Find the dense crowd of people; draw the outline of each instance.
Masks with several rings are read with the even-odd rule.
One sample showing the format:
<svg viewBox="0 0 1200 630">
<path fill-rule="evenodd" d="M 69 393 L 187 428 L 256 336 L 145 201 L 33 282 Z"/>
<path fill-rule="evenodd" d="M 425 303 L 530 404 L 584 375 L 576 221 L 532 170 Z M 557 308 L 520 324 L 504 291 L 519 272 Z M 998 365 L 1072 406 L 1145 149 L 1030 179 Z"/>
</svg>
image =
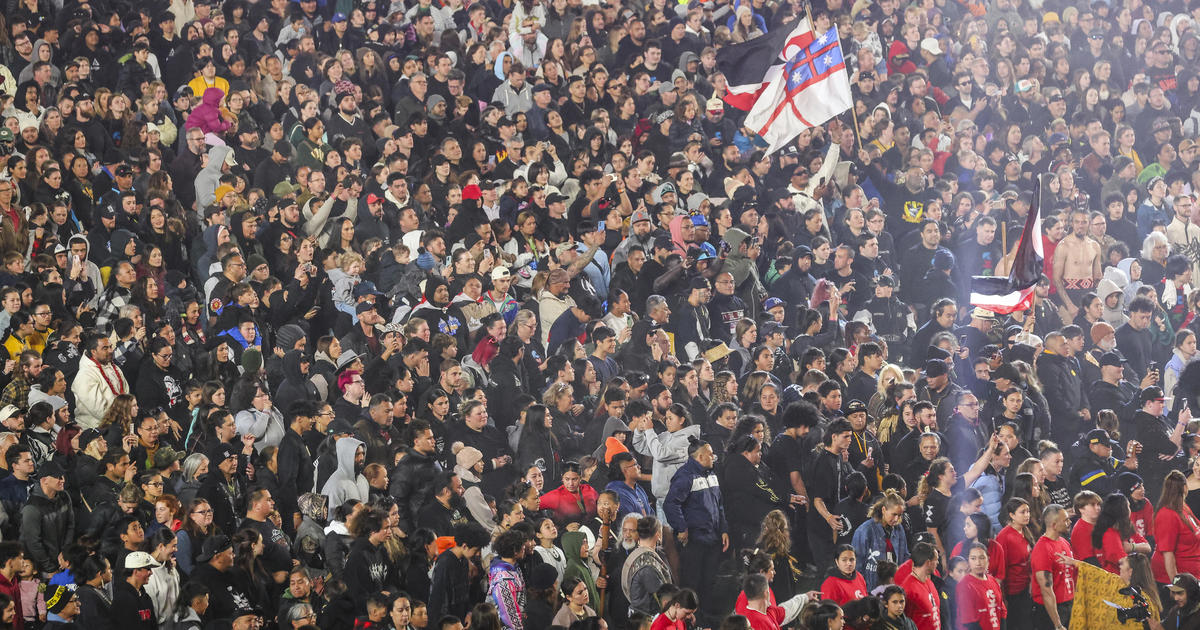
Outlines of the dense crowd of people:
<svg viewBox="0 0 1200 630">
<path fill-rule="evenodd" d="M 0 25 L 0 630 L 253 630 L 813 629 L 1200 628 L 1200 364 L 1195 363 L 1200 326 L 1200 203 L 1200 0 L 946 0 L 900 1 L 634 0 L 6 0 Z M 855 111 L 806 130 L 774 154 L 723 97 L 748 79 L 721 72 L 744 44 L 801 20 L 840 38 Z M 1039 244 L 1045 267 L 1026 307 L 1004 314 L 971 303 L 974 276 L 1010 277 L 1022 238 Z M 1076 602 L 1090 586 L 1120 610 Z"/>
</svg>

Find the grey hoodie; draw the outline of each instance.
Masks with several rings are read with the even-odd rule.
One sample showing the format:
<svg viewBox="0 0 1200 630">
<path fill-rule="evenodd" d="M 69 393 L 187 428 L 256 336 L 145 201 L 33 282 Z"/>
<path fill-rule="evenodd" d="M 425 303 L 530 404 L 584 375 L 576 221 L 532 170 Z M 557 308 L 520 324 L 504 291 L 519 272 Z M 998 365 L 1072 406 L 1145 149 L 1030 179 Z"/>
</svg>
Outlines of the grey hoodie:
<svg viewBox="0 0 1200 630">
<path fill-rule="evenodd" d="M 328 497 L 331 505 L 341 505 L 351 498 L 366 503 L 369 499 L 369 486 L 364 476 L 358 473 L 355 466 L 355 454 L 357 449 L 364 446 L 363 442 L 355 438 L 345 437 L 336 442 L 335 448 L 337 460 L 337 468 L 327 481 L 321 492 Z"/>
<path fill-rule="evenodd" d="M 223 166 L 226 156 L 233 150 L 225 145 L 211 147 L 208 152 L 208 163 L 195 178 L 196 205 L 199 210 L 214 203 L 215 199 L 215 191 L 219 184 Z"/>
</svg>

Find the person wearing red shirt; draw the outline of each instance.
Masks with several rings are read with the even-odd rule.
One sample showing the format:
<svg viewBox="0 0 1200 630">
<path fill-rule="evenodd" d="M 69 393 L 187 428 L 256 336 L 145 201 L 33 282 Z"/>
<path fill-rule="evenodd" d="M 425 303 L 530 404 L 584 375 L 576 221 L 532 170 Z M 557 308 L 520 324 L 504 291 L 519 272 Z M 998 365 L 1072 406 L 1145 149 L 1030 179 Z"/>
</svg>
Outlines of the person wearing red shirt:
<svg viewBox="0 0 1200 630">
<path fill-rule="evenodd" d="M 809 601 L 820 601 L 821 593 L 817 591 L 809 591 L 805 593 L 799 593 L 787 600 L 777 604 L 775 597 L 769 585 L 775 574 L 774 564 L 769 555 L 759 549 L 750 559 L 746 569 L 748 575 L 761 575 L 766 582 L 765 606 L 772 609 L 778 608 L 783 610 L 783 625 L 791 623 Z M 735 605 L 735 614 L 751 617 L 746 591 L 744 590 L 738 595 Z M 762 613 L 772 617 L 778 614 L 772 611 Z"/>
<path fill-rule="evenodd" d="M 1146 490 L 1143 480 L 1138 474 L 1131 472 L 1124 472 L 1118 475 L 1117 484 L 1120 493 L 1127 497 L 1129 501 L 1131 514 L 1130 520 L 1136 535 L 1145 538 L 1154 532 L 1154 505 L 1146 498 Z"/>
<path fill-rule="evenodd" d="M 941 630 L 940 597 L 938 589 L 931 578 L 937 564 L 937 549 L 928 543 L 917 543 L 913 548 L 910 558 L 912 562 L 912 571 L 900 585 L 904 590 L 906 598 L 906 614 L 915 624 L 919 630 Z"/>
<path fill-rule="evenodd" d="M 1071 546 L 1064 537 L 1071 526 L 1065 509 L 1052 503 L 1043 512 L 1044 535 L 1036 542 L 1030 557 L 1030 563 L 1036 584 L 1030 588 L 1035 605 L 1034 616 L 1034 629 L 1039 630 L 1065 630 L 1069 625 L 1077 575 L 1076 567 L 1061 560 L 1059 556 L 1073 558 Z"/>
<path fill-rule="evenodd" d="M 692 589 L 682 589 L 669 599 L 665 609 L 652 621 L 651 630 L 686 630 L 689 626 L 689 622 L 694 623 L 694 615 L 699 606 L 698 597 Z"/>
<path fill-rule="evenodd" d="M 768 581 L 767 577 L 759 572 L 745 576 L 743 583 L 743 591 L 738 597 L 739 602 L 735 610 L 736 613 L 744 616 L 749 620 L 752 630 L 777 630 L 797 617 L 808 600 L 807 594 L 797 595 L 780 606 L 773 605 L 770 600 Z"/>
<path fill-rule="evenodd" d="M 955 544 L 950 554 L 951 558 L 956 557 L 967 557 L 971 544 L 975 542 L 981 542 L 986 544 L 989 558 L 989 573 L 999 581 L 1004 581 L 1006 563 L 1003 549 L 993 537 L 993 531 L 991 521 L 986 514 L 980 512 L 966 516 L 963 522 L 963 531 L 964 539 Z"/>
<path fill-rule="evenodd" d="M 822 584 L 820 590 L 823 598 L 834 601 L 839 605 L 865 597 L 869 594 L 862 574 L 856 571 L 856 554 L 852 545 L 839 545 L 836 551 L 835 565 L 829 569 L 829 574 Z"/>
<path fill-rule="evenodd" d="M 1092 546 L 1091 539 L 1092 530 L 1099 516 L 1101 507 L 1101 498 L 1095 492 L 1084 490 L 1076 494 L 1073 502 L 1075 511 L 1079 518 L 1071 532 L 1070 539 L 1074 557 L 1082 561 L 1093 561 L 1097 554 L 1097 550 Z"/>
<path fill-rule="evenodd" d="M 1130 518 L 1130 508 L 1128 499 L 1123 495 L 1115 493 L 1105 498 L 1099 516 L 1091 534 L 1091 543 L 1097 550 L 1097 558 L 1099 567 L 1114 574 L 1119 574 L 1119 561 L 1130 553 L 1137 552 L 1149 555 L 1152 550 L 1146 541 L 1135 533 Z"/>
<path fill-rule="evenodd" d="M 1007 524 L 996 537 L 996 542 L 1004 549 L 1005 559 L 1005 576 L 1003 582 L 1009 625 L 1014 628 L 1028 628 L 1032 620 L 1033 604 L 1029 593 L 1030 581 L 1030 568 L 1029 559 L 1035 540 L 1029 526 L 1032 516 L 1028 502 L 1018 497 L 1013 497 L 1006 503 L 1001 515 L 1001 521 Z"/>
<path fill-rule="evenodd" d="M 557 522 L 561 524 L 569 521 L 582 520 L 595 516 L 598 493 L 590 485 L 582 484 L 579 464 L 572 462 L 563 463 L 562 483 L 559 487 L 541 496 L 539 502 L 539 509 L 550 510 Z"/>
<path fill-rule="evenodd" d="M 1169 583 L 1179 573 L 1200 574 L 1200 522 L 1185 501 L 1187 493 L 1186 480 L 1180 471 L 1172 471 L 1164 479 L 1160 505 L 1154 519 L 1154 528 L 1156 548 L 1151 560 L 1153 574 L 1156 582 L 1163 584 Z"/>
<path fill-rule="evenodd" d="M 988 573 L 989 558 L 985 544 L 976 542 L 971 544 L 968 557 L 969 572 L 956 586 L 956 600 L 958 615 L 958 630 L 1001 630 L 1008 615 L 1002 590 L 998 581 Z"/>
</svg>

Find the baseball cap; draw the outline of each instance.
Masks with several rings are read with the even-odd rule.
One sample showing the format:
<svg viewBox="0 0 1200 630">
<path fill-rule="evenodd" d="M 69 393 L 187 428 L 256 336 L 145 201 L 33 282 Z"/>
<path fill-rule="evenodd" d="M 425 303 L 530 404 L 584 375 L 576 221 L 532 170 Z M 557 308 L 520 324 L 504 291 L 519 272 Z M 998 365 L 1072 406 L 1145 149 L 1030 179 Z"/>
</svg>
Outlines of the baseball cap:
<svg viewBox="0 0 1200 630">
<path fill-rule="evenodd" d="M 353 297 L 357 298 L 369 295 L 384 295 L 378 289 L 374 283 L 370 281 L 361 281 L 353 288 Z"/>
<path fill-rule="evenodd" d="M 651 221 L 651 217 L 649 212 L 643 209 L 639 209 L 632 214 L 631 220 L 631 224 L 636 223 L 642 221 Z"/>
<path fill-rule="evenodd" d="M 142 551 L 135 551 L 126 556 L 125 561 L 125 569 L 131 569 L 151 568 L 159 566 L 159 565 L 150 554 Z"/>
<path fill-rule="evenodd" d="M 96 429 L 90 428 L 82 431 L 79 435 L 78 443 L 80 451 L 85 450 L 90 443 L 95 440 L 103 437 L 102 433 Z"/>
<path fill-rule="evenodd" d="M 706 107 L 707 111 L 718 112 L 724 112 L 724 103 L 720 98 L 714 97 L 707 100 Z"/>
<path fill-rule="evenodd" d="M 786 304 L 782 299 L 775 297 L 771 297 L 764 301 L 763 306 L 763 311 L 768 311 L 776 307 L 782 306 L 786 306 Z"/>
<path fill-rule="evenodd" d="M 158 469 L 164 469 L 181 460 L 187 455 L 185 453 L 175 450 L 169 446 L 163 445 L 155 451 L 153 459 L 154 467 Z"/>
<path fill-rule="evenodd" d="M 365 313 L 371 311 L 375 310 L 375 305 L 371 302 L 360 302 L 356 307 L 356 314 L 360 315 Z"/>
<path fill-rule="evenodd" d="M 932 37 L 927 37 L 922 40 L 920 44 L 920 49 L 935 55 L 941 55 L 943 52 L 937 39 Z"/>
<path fill-rule="evenodd" d="M 377 203 L 383 201 L 383 197 L 377 195 L 373 193 L 369 193 L 367 196 L 367 203 L 370 204 Z"/>
<path fill-rule="evenodd" d="M 119 177 L 126 177 L 133 176 L 133 169 L 129 165 L 123 164 L 115 168 L 115 175 Z"/>
<path fill-rule="evenodd" d="M 761 333 L 764 339 L 776 333 L 785 334 L 787 326 L 774 321 L 768 321 L 762 326 Z"/>
<path fill-rule="evenodd" d="M 868 412 L 866 404 L 859 400 L 856 399 L 849 402 L 846 407 L 846 415 L 860 412 L 864 413 Z"/>
<path fill-rule="evenodd" d="M 208 538 L 204 542 L 201 552 L 197 558 L 198 562 L 208 562 L 215 556 L 228 549 L 232 549 L 232 544 L 229 538 L 223 535 L 216 535 Z"/>
<path fill-rule="evenodd" d="M 1164 400 L 1165 396 L 1162 388 L 1157 386 L 1149 386 L 1141 390 L 1139 397 L 1139 402 L 1143 404 L 1147 402 Z"/>
<path fill-rule="evenodd" d="M 1173 592 L 1194 592 L 1200 588 L 1200 581 L 1190 573 L 1178 573 L 1166 587 Z"/>
<path fill-rule="evenodd" d="M 1101 367 L 1108 366 L 1115 366 L 1119 367 L 1124 365 L 1124 362 L 1121 356 L 1115 352 L 1106 352 L 1100 356 L 1099 363 Z"/>
<path fill-rule="evenodd" d="M 1085 439 L 1088 445 L 1099 444 L 1110 446 L 1115 446 L 1116 444 L 1109 436 L 1108 432 L 1106 430 L 1097 428 L 1091 430 L 1086 434 Z"/>
<path fill-rule="evenodd" d="M 334 14 L 330 19 L 331 23 L 337 23 L 346 21 L 346 17 L 345 14 L 339 12 Z"/>
<path fill-rule="evenodd" d="M 2 127 L 4 128 L 0 128 L 0 142 L 5 142 L 10 143 L 14 141 L 14 136 L 11 130 L 6 127 Z"/>
<path fill-rule="evenodd" d="M 994 312 L 980 307 L 976 307 L 972 310 L 971 317 L 976 319 L 995 320 L 996 316 Z"/>
<path fill-rule="evenodd" d="M 508 267 L 504 266 L 497 266 L 492 269 L 491 274 L 491 278 L 493 281 L 496 280 L 511 277 L 511 272 Z"/>
<path fill-rule="evenodd" d="M 1015 383 L 1021 380 L 1020 375 L 1016 368 L 1011 363 L 1003 363 L 995 369 L 991 371 L 990 378 L 993 380 L 1001 378 L 1008 380 Z"/>
<path fill-rule="evenodd" d="M 210 461 L 216 464 L 223 462 L 228 459 L 237 457 L 238 453 L 231 444 L 219 443 L 210 451 Z"/>
</svg>

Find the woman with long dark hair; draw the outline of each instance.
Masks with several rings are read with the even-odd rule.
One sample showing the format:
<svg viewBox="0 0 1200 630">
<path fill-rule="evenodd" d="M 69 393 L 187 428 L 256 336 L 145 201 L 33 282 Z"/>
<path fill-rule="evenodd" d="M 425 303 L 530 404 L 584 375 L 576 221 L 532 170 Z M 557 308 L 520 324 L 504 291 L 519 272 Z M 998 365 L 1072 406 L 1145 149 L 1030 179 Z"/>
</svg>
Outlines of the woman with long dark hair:
<svg viewBox="0 0 1200 630">
<path fill-rule="evenodd" d="M 545 405 L 536 404 L 529 407 L 525 413 L 525 423 L 521 430 L 517 453 L 517 462 L 520 470 L 526 470 L 531 466 L 538 466 L 546 479 L 561 479 L 559 455 L 559 443 L 554 431 L 554 419 Z"/>
<path fill-rule="evenodd" d="M 1100 567 L 1115 574 L 1119 571 L 1119 561 L 1127 555 L 1134 552 L 1151 553 L 1150 547 L 1144 538 L 1136 533 L 1130 519 L 1131 513 L 1128 499 L 1123 495 L 1115 493 L 1104 498 L 1100 512 L 1091 534 L 1091 543 L 1096 552 Z"/>
<path fill-rule="evenodd" d="M 1006 526 L 997 534 L 995 542 L 999 544 L 1003 552 L 1004 576 L 1001 580 L 1004 587 L 1009 623 L 1015 628 L 1029 627 L 1032 620 L 1033 603 L 1028 591 L 1031 580 L 1030 554 L 1036 541 L 1031 525 L 1033 517 L 1029 504 L 1023 498 L 1013 497 L 1007 501 L 1001 513 L 1001 522 Z"/>
<path fill-rule="evenodd" d="M 1178 573 L 1200 574 L 1200 525 L 1187 500 L 1189 493 L 1185 476 L 1180 471 L 1172 471 L 1165 477 L 1154 520 L 1154 528 L 1156 547 L 1152 557 L 1152 567 L 1155 581 L 1161 584 L 1169 583 Z"/>
</svg>

